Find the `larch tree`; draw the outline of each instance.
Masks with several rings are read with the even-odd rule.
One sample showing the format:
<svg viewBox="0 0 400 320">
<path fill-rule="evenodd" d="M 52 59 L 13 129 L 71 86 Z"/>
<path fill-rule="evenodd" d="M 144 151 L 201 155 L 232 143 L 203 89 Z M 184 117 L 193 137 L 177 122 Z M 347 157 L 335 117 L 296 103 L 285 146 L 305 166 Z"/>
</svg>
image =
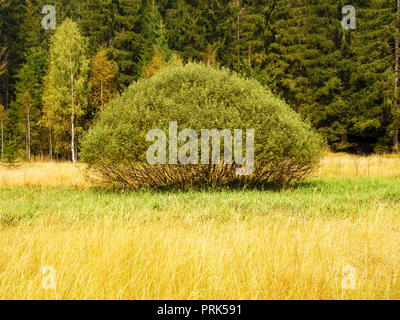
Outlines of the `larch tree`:
<svg viewBox="0 0 400 320">
<path fill-rule="evenodd" d="M 4 48 L 0 48 L 0 75 L 4 74 L 6 71 L 7 64 L 8 64 L 6 52 L 6 48 L 2 47 Z"/>
<path fill-rule="evenodd" d="M 71 157 L 73 162 L 77 162 L 77 134 L 80 129 L 77 125 L 80 118 L 84 115 L 87 102 L 87 83 L 89 64 L 86 54 L 86 42 L 84 37 L 82 36 L 76 23 L 67 18 L 57 29 L 51 40 L 50 49 L 49 69 L 45 81 L 45 90 L 43 102 L 45 106 L 44 110 L 46 119 L 46 123 L 63 122 L 56 124 L 62 128 L 66 128 L 67 120 L 69 117 L 69 130 Z"/>
<path fill-rule="evenodd" d="M 211 45 L 208 45 L 206 49 L 204 54 L 203 63 L 210 66 L 217 67 L 218 65 L 217 58 L 217 54 L 215 50 Z"/>
<path fill-rule="evenodd" d="M 142 71 L 142 77 L 145 78 L 150 78 L 159 72 L 166 64 L 166 58 L 162 51 L 160 50 L 158 46 L 154 46 L 153 55 L 152 59 L 146 64 L 143 66 Z"/>
<path fill-rule="evenodd" d="M 105 48 L 101 47 L 91 62 L 89 82 L 91 84 L 90 93 L 90 103 L 92 107 L 96 110 L 103 109 L 104 105 L 112 99 L 117 93 L 116 82 L 115 83 L 116 71 L 117 66 L 107 59 L 107 54 Z"/>
</svg>

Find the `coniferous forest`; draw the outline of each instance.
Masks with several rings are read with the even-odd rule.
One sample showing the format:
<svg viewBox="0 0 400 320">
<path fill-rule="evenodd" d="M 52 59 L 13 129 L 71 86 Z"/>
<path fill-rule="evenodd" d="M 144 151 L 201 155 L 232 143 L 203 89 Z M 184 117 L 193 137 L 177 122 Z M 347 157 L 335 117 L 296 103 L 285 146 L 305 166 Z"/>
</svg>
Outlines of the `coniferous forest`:
<svg viewBox="0 0 400 320">
<path fill-rule="evenodd" d="M 151 76 L 164 66 L 172 63 L 196 61 L 219 67 L 225 67 L 249 78 L 254 78 L 284 100 L 322 134 L 332 150 L 356 153 L 381 153 L 398 151 L 398 134 L 400 126 L 400 108 L 398 99 L 399 39 L 399 0 L 353 0 L 350 4 L 340 0 L 84 0 L 0 0 L 0 100 L 1 158 L 11 161 L 16 158 L 44 157 L 77 160 L 80 148 L 79 139 L 92 124 L 98 111 L 104 108 L 105 104 L 134 82 Z M 343 7 L 349 4 L 356 8 L 356 28 L 351 30 L 342 29 Z M 50 4 L 56 8 L 56 29 L 44 29 L 41 24 L 46 14 L 41 8 Z M 70 78 L 73 78 L 73 104 L 64 102 L 69 98 Z M 65 44 L 75 49 L 69 55 L 65 54 Z"/>
</svg>

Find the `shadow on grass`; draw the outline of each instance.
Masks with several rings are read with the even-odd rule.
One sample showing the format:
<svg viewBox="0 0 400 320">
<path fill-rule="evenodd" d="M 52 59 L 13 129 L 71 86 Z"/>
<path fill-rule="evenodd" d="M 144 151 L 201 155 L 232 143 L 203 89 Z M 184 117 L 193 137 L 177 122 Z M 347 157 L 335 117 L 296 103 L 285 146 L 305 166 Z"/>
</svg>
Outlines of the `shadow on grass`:
<svg viewBox="0 0 400 320">
<path fill-rule="evenodd" d="M 323 182 L 321 179 L 307 179 L 295 184 L 278 186 L 277 185 L 263 184 L 249 186 L 237 185 L 211 185 L 177 186 L 177 185 L 165 187 L 153 188 L 139 188 L 137 189 L 121 188 L 104 187 L 100 185 L 92 186 L 94 187 L 89 188 L 97 193 L 111 194 L 119 194 L 124 195 L 132 193 L 143 193 L 166 194 L 181 194 L 198 193 L 221 192 L 239 192 L 252 191 L 279 192 L 291 190 L 311 189 L 322 186 Z"/>
</svg>

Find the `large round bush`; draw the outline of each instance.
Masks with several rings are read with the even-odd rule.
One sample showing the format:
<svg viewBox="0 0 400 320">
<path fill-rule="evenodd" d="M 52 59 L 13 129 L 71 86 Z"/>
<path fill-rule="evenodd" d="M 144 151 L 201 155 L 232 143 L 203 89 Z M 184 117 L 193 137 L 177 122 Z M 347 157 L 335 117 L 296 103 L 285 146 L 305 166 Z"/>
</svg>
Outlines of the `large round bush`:
<svg viewBox="0 0 400 320">
<path fill-rule="evenodd" d="M 226 70 L 215 69 L 201 64 L 190 63 L 184 66 L 168 66 L 153 77 L 132 84 L 124 93 L 109 104 L 99 115 L 94 125 L 83 138 L 81 146 L 81 158 L 105 185 L 121 188 L 125 188 L 183 186 L 203 185 L 280 186 L 299 181 L 319 162 L 323 144 L 321 138 L 292 110 L 285 103 L 256 81 L 245 79 Z M 146 162 L 146 151 L 155 142 L 146 142 L 146 135 L 149 130 L 157 128 L 164 130 L 168 138 L 169 121 L 177 121 L 179 131 L 188 128 L 193 129 L 200 135 L 200 129 L 240 129 L 255 129 L 255 168 L 252 174 L 247 176 L 238 176 L 236 172 L 237 164 L 198 164 L 163 164 L 151 165 Z M 246 145 L 244 138 L 243 151 Z"/>
</svg>

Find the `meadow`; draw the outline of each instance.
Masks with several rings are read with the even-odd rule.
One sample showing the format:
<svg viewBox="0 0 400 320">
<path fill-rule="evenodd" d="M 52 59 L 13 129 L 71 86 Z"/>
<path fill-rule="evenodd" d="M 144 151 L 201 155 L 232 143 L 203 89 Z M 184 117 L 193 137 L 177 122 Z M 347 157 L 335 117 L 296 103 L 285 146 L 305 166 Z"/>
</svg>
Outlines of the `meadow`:
<svg viewBox="0 0 400 320">
<path fill-rule="evenodd" d="M 0 299 L 400 299 L 400 158 L 385 156 L 361 157 L 329 153 L 314 174 L 298 186 L 282 190 L 168 191 L 113 192 L 93 188 L 85 177 L 84 167 L 80 164 L 39 162 L 25 163 L 16 168 L 0 168 Z M 51 266 L 54 270 L 55 287 L 50 289 L 42 285 L 47 275 L 42 272 L 43 266 Z M 350 288 L 345 285 L 350 278 L 354 285 Z M 346 274 L 349 266 L 353 272 Z"/>
</svg>

